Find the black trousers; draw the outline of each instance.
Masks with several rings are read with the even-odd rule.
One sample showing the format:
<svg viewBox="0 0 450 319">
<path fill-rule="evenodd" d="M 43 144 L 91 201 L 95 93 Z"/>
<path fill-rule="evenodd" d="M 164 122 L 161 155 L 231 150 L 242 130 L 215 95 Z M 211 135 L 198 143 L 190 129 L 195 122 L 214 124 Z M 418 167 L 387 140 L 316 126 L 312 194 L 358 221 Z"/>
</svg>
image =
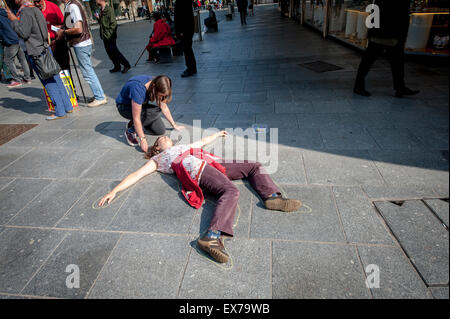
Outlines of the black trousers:
<svg viewBox="0 0 450 319">
<path fill-rule="evenodd" d="M 103 40 L 105 49 L 108 56 L 113 63 L 114 67 L 114 69 L 120 69 L 122 65 L 126 67 L 130 67 L 130 63 L 129 62 L 123 55 L 119 50 L 116 43 L 116 38 L 111 38 L 113 39 L 105 39 Z"/>
<path fill-rule="evenodd" d="M 183 52 L 185 57 L 185 61 L 187 69 L 187 71 L 193 73 L 197 73 L 196 61 L 194 53 L 192 47 L 192 35 L 185 35 L 181 36 L 181 44 Z"/>
<path fill-rule="evenodd" d="M 389 60 L 393 77 L 394 89 L 395 90 L 401 89 L 405 87 L 404 76 L 405 75 L 404 66 L 405 59 L 404 54 L 404 43 L 400 41 L 398 45 L 394 46 L 387 46 L 379 44 L 370 41 L 368 47 L 363 56 L 358 69 L 355 86 L 362 88 L 365 88 L 365 79 L 371 68 L 377 59 L 384 54 L 386 54 Z"/>
<path fill-rule="evenodd" d="M 162 135 L 165 133 L 166 129 L 161 117 L 161 110 L 158 106 L 150 104 L 143 104 L 141 114 L 141 122 L 144 128 L 149 131 L 153 135 Z M 132 121 L 133 120 L 132 115 L 132 109 L 131 105 L 117 104 L 117 108 L 120 115 L 125 118 Z"/>
<path fill-rule="evenodd" d="M 246 22 L 247 10 L 242 9 L 240 12 L 241 25 L 245 25 L 247 24 Z"/>
</svg>

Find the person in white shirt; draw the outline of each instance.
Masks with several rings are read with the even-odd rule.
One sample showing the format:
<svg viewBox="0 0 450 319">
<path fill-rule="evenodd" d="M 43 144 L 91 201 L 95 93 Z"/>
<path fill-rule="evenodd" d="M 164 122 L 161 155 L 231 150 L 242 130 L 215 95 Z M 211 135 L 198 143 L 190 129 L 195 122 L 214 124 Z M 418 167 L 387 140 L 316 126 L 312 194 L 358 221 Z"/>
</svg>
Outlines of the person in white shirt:
<svg viewBox="0 0 450 319">
<path fill-rule="evenodd" d="M 65 36 L 69 45 L 73 47 L 81 70 L 84 78 L 88 83 L 94 95 L 94 101 L 88 104 L 88 107 L 97 107 L 107 103 L 107 100 L 97 76 L 92 66 L 91 60 L 92 46 L 93 44 L 89 26 L 87 21 L 87 17 L 83 7 L 77 0 L 64 0 L 65 4 L 64 15 L 64 28 L 58 31 L 58 37 Z"/>
</svg>

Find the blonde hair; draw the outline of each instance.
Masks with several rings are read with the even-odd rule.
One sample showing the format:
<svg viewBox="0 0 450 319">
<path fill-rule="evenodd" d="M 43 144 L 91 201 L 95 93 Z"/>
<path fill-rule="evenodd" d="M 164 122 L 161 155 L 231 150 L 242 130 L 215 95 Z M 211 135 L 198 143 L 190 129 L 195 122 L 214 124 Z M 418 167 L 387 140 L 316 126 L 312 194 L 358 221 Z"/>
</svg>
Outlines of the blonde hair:
<svg viewBox="0 0 450 319">
<path fill-rule="evenodd" d="M 150 101 L 155 102 L 159 105 L 161 102 L 168 103 L 172 100 L 172 80 L 168 76 L 164 75 L 159 75 L 154 78 L 151 82 L 147 92 Z M 161 99 L 158 95 L 158 93 L 164 94 L 166 96 Z"/>
</svg>

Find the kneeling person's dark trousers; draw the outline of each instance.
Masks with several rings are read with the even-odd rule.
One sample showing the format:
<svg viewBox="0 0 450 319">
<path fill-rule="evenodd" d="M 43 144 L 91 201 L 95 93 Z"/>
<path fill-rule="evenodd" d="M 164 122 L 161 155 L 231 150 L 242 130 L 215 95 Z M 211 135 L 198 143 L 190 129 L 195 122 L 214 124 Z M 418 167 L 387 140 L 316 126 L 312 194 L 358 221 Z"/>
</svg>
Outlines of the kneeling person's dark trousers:
<svg viewBox="0 0 450 319">
<path fill-rule="evenodd" d="M 147 130 L 153 135 L 163 135 L 166 130 L 165 125 L 161 117 L 161 110 L 158 106 L 150 104 L 142 104 L 141 118 L 141 122 L 143 127 Z M 133 121 L 132 114 L 132 109 L 131 105 L 118 104 L 117 109 L 121 116 L 129 120 Z"/>
</svg>

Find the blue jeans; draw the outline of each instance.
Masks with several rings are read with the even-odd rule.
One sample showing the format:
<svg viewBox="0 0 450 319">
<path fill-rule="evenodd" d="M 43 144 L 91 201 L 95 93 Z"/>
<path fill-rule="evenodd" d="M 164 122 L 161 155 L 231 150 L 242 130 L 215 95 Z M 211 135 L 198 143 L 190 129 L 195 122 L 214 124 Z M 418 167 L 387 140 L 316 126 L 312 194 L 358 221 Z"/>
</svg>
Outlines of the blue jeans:
<svg viewBox="0 0 450 319">
<path fill-rule="evenodd" d="M 51 78 L 44 80 L 40 78 L 39 73 L 33 60 L 30 56 L 29 59 L 32 67 L 36 73 L 47 92 L 54 105 L 55 111 L 56 116 L 65 116 L 67 111 L 71 111 L 73 108 L 69 96 L 65 87 L 60 77 L 59 73 Z"/>
<path fill-rule="evenodd" d="M 77 58 L 80 69 L 84 78 L 88 83 L 93 93 L 96 100 L 101 100 L 105 99 L 105 96 L 103 90 L 95 72 L 92 66 L 91 60 L 92 44 L 84 47 L 73 47 Z"/>
</svg>

